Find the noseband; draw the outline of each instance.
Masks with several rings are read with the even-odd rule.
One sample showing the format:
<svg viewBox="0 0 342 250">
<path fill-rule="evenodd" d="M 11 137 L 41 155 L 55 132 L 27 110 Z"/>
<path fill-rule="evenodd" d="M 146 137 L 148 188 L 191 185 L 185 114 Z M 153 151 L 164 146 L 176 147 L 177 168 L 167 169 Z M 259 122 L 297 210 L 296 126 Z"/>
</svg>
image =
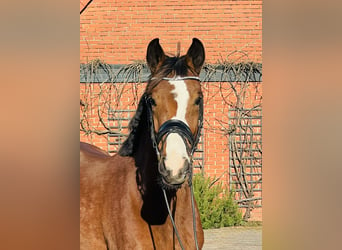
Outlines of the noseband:
<svg viewBox="0 0 342 250">
<path fill-rule="evenodd" d="M 161 161 L 161 151 L 163 150 L 165 142 L 166 141 L 162 139 L 167 137 L 169 134 L 174 133 L 178 134 L 183 140 L 186 146 L 188 153 L 190 157 L 190 165 L 192 165 L 192 158 L 194 153 L 197 148 L 197 145 L 199 141 L 201 131 L 203 124 L 203 101 L 201 98 L 199 105 L 199 110 L 198 127 L 197 132 L 195 136 L 193 135 L 189 126 L 182 121 L 178 119 L 171 119 L 163 123 L 156 134 L 153 120 L 152 103 L 152 99 L 149 95 L 145 95 L 145 100 L 147 105 L 149 125 L 151 133 L 151 138 L 158 157 L 158 161 Z M 188 79 L 200 81 L 199 77 L 191 76 L 186 76 L 184 77 L 166 78 L 162 78 L 162 80 L 174 81 L 181 80 L 186 80 Z M 162 141 L 161 149 L 160 150 L 159 145 Z"/>
</svg>

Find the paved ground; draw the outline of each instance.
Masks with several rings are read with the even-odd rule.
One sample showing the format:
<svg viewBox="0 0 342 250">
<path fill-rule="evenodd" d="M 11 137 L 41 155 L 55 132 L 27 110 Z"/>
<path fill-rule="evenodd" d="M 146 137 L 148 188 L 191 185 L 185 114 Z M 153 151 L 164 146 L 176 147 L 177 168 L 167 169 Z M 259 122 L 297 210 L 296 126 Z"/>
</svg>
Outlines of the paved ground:
<svg viewBox="0 0 342 250">
<path fill-rule="evenodd" d="M 257 227 L 228 227 L 217 229 L 210 229 L 204 230 L 205 242 L 202 250 L 262 250 L 262 226 Z"/>
</svg>

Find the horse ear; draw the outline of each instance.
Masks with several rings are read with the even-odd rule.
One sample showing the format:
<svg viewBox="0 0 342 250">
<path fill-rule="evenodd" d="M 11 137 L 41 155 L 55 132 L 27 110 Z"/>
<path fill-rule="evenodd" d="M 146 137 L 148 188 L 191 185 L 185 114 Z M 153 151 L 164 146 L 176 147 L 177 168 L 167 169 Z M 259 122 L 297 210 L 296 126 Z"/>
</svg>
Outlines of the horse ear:
<svg viewBox="0 0 342 250">
<path fill-rule="evenodd" d="M 165 54 L 162 48 L 159 43 L 159 38 L 154 38 L 149 44 L 147 50 L 146 60 L 152 74 L 153 75 L 160 66 L 165 59 Z"/>
<path fill-rule="evenodd" d="M 186 55 L 186 61 L 189 66 L 199 75 L 202 67 L 204 63 L 205 59 L 205 54 L 204 47 L 202 43 L 199 39 L 195 38 L 194 37 L 191 45 Z"/>
</svg>

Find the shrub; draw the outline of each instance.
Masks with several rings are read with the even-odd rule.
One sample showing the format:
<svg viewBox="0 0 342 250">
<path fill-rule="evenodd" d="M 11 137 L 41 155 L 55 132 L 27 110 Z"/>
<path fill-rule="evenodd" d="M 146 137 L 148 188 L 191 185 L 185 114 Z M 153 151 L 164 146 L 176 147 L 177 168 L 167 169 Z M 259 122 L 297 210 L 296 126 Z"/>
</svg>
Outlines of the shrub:
<svg viewBox="0 0 342 250">
<path fill-rule="evenodd" d="M 217 183 L 214 185 L 211 184 L 214 182 L 214 178 L 206 177 L 200 174 L 196 174 L 193 178 L 194 195 L 199 209 L 203 229 L 215 228 L 242 225 L 242 213 L 239 211 L 238 206 L 234 200 L 234 192 L 222 187 L 222 183 Z"/>
</svg>

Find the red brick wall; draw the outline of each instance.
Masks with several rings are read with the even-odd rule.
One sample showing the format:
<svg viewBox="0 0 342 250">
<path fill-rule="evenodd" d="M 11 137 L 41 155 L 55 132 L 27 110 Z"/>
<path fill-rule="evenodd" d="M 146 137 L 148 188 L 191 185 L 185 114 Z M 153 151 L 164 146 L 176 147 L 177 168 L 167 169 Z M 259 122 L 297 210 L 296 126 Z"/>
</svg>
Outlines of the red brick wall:
<svg viewBox="0 0 342 250">
<path fill-rule="evenodd" d="M 262 1 L 215 1 L 191 0 L 187 1 L 171 0 L 164 1 L 156 0 L 152 1 L 138 0 L 117 1 L 109 0 L 97 0 L 92 2 L 80 17 L 80 44 L 81 48 L 80 59 L 83 64 L 95 58 L 99 58 L 110 64 L 123 64 L 130 63 L 135 60 L 144 60 L 148 42 L 156 37 L 160 37 L 160 42 L 166 52 L 175 53 L 177 41 L 181 41 L 181 52 L 185 53 L 190 44 L 193 37 L 199 38 L 204 44 L 206 49 L 207 61 L 213 63 L 219 60 L 230 58 L 235 59 L 247 53 L 249 61 L 261 62 L 262 46 Z M 235 51 L 240 51 L 232 56 L 228 55 Z"/>
<path fill-rule="evenodd" d="M 80 63 L 86 63 L 94 59 L 100 59 L 109 64 L 124 64 L 131 63 L 136 60 L 145 60 L 147 43 L 155 37 L 159 37 L 161 45 L 166 53 L 176 54 L 177 41 L 181 42 L 181 54 L 185 54 L 190 45 L 193 37 L 199 38 L 204 44 L 206 52 L 206 61 L 210 63 L 225 60 L 247 61 L 262 62 L 262 1 L 179 1 L 173 0 L 161 1 L 130 0 L 124 1 L 94 0 L 80 16 Z M 203 88 L 205 96 L 205 118 L 207 122 L 204 127 L 205 131 L 205 172 L 210 175 L 218 177 L 228 170 L 229 155 L 227 137 L 220 132 L 221 126 L 218 120 L 228 121 L 228 106 L 223 103 L 219 92 L 220 88 L 219 83 L 204 83 Z M 99 136 L 90 135 L 86 136 L 81 132 L 81 140 L 90 142 L 107 150 L 107 135 Z M 250 85 L 248 103 L 259 103 L 262 94 L 261 83 L 256 83 Z M 136 109 L 136 101 L 129 95 L 130 91 L 126 91 L 121 104 L 125 109 Z M 81 83 L 81 98 L 95 96 L 99 86 L 95 84 L 90 89 L 85 90 L 85 85 Z M 96 107 L 97 103 L 93 103 L 92 118 L 92 123 L 95 127 L 99 124 Z M 261 220 L 262 209 L 253 209 L 251 220 Z M 138 87 L 139 97 L 144 89 L 145 85 L 141 83 Z M 224 175 L 223 179 L 228 180 L 228 175 Z"/>
</svg>

